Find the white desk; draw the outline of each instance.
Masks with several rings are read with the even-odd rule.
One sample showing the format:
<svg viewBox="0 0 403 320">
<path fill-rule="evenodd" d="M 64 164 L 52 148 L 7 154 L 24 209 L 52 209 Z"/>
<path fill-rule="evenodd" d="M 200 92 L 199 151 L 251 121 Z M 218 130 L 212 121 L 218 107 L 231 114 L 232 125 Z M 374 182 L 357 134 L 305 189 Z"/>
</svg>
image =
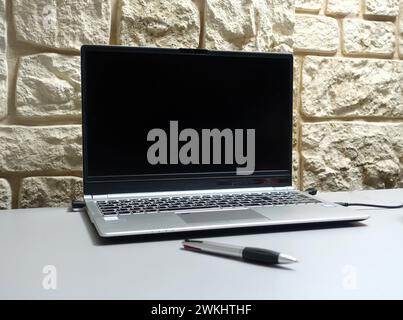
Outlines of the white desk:
<svg viewBox="0 0 403 320">
<path fill-rule="evenodd" d="M 0 299 L 155 299 L 319 299 L 342 298 L 403 298 L 403 209 L 393 210 L 382 210 L 366 209 L 373 216 L 365 222 L 354 226 L 274 231 L 254 234 L 215 236 L 211 240 L 250 246 L 264 247 L 290 254 L 297 257 L 301 261 L 286 268 L 262 266 L 219 257 L 180 250 L 180 240 L 137 242 L 129 239 L 125 242 L 106 243 L 98 238 L 85 213 L 72 213 L 63 208 L 55 208 L 0 211 Z M 394 190 L 330 193 L 322 193 L 320 197 L 336 201 L 396 204 L 403 201 L 403 189 Z M 56 289 L 43 289 L 43 280 L 46 275 L 41 272 L 46 265 L 56 266 Z"/>
</svg>

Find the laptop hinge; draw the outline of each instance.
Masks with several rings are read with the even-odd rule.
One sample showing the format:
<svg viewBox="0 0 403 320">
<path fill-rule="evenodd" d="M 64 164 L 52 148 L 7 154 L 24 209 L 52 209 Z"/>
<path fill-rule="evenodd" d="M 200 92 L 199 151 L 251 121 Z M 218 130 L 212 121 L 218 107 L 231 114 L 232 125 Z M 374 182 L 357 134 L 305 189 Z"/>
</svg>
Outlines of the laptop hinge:
<svg viewBox="0 0 403 320">
<path fill-rule="evenodd" d="M 288 186 L 284 187 L 274 187 L 273 190 L 276 191 L 287 191 L 294 190 L 296 189 L 292 186 Z"/>
<path fill-rule="evenodd" d="M 96 200 L 107 199 L 108 197 L 108 195 L 104 194 L 106 195 L 84 195 L 84 199 L 87 200 Z"/>
</svg>

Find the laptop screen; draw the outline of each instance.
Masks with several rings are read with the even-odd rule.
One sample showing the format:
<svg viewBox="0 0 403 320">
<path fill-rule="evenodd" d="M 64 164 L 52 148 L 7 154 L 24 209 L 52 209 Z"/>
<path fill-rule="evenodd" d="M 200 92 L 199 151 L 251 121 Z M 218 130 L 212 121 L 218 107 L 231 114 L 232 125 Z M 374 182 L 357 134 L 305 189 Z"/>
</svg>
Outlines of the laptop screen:
<svg viewBox="0 0 403 320">
<path fill-rule="evenodd" d="M 84 161 L 84 181 L 146 181 L 194 179 L 249 179 L 253 177 L 290 176 L 291 170 L 292 114 L 292 56 L 285 54 L 262 54 L 185 50 L 84 46 L 82 50 L 82 70 Z"/>
</svg>

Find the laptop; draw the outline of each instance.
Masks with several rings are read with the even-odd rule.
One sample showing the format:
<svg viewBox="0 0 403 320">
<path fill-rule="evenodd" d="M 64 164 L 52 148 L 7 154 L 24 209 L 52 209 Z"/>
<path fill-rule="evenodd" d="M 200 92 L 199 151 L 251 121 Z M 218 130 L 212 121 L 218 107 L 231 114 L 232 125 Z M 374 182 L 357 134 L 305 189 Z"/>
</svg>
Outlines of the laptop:
<svg viewBox="0 0 403 320">
<path fill-rule="evenodd" d="M 293 55 L 287 54 L 213 51 L 198 49 L 172 49 L 136 47 L 86 45 L 81 48 L 84 196 L 88 214 L 100 236 L 107 237 L 277 225 L 367 220 L 368 215 L 320 199 L 292 188 L 292 133 Z"/>
</svg>

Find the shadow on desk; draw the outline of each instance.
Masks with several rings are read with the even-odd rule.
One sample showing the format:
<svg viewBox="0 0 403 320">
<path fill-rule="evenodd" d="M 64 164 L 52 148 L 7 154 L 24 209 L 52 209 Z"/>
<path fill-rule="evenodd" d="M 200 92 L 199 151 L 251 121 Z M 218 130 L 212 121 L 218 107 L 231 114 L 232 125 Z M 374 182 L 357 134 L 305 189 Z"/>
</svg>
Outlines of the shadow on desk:
<svg viewBox="0 0 403 320">
<path fill-rule="evenodd" d="M 250 227 L 236 228 L 212 230 L 208 230 L 187 232 L 177 232 L 162 234 L 143 235 L 133 236 L 126 236 L 107 238 L 100 237 L 97 232 L 94 226 L 85 212 L 81 212 L 80 215 L 85 225 L 93 244 L 101 246 L 106 245 L 112 245 L 128 243 L 149 242 L 155 241 L 182 240 L 188 238 L 200 238 L 226 236 L 238 235 L 255 234 L 282 232 L 294 232 L 310 230 L 317 230 L 352 227 L 362 227 L 367 226 L 363 223 L 359 222 L 344 222 L 310 223 L 298 225 L 288 225 L 270 226 Z"/>
</svg>

